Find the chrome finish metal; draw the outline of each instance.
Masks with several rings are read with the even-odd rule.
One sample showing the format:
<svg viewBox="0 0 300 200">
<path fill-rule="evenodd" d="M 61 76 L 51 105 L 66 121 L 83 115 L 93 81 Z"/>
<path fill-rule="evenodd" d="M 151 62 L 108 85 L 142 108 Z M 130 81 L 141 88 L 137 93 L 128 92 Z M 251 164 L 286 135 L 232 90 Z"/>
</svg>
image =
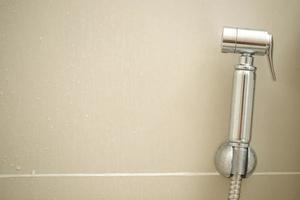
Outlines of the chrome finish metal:
<svg viewBox="0 0 300 200">
<path fill-rule="evenodd" d="M 249 177 L 254 171 L 257 163 L 257 159 L 255 151 L 250 147 L 245 147 L 241 149 L 242 153 L 238 156 L 239 150 L 239 148 L 235 149 L 235 145 L 236 144 L 227 142 L 220 145 L 215 155 L 215 165 L 218 172 L 222 175 L 229 178 L 237 174 L 241 175 L 243 177 Z M 239 157 L 241 157 L 241 160 L 239 160 Z"/>
<path fill-rule="evenodd" d="M 221 52 L 226 53 L 237 53 L 241 55 L 239 63 L 235 68 L 233 82 L 233 88 L 229 134 L 229 140 L 220 146 L 215 155 L 215 165 L 218 172 L 224 176 L 232 178 L 228 200 L 239 200 L 242 177 L 243 179 L 251 175 L 255 168 L 256 164 L 256 155 L 254 151 L 250 146 L 251 137 L 252 121 L 256 74 L 256 68 L 253 64 L 255 55 L 267 55 L 272 76 L 275 82 L 276 78 L 273 62 L 273 39 L 272 35 L 265 31 L 228 27 L 224 27 L 222 38 Z"/>
<path fill-rule="evenodd" d="M 237 53 L 241 54 L 262 55 L 268 55 L 269 66 L 271 71 L 272 77 L 275 82 L 276 76 L 273 63 L 273 36 L 265 31 L 249 29 L 242 28 L 228 27 L 224 27 L 222 36 L 222 40 L 221 51 L 224 53 Z"/>
<path fill-rule="evenodd" d="M 233 91 L 231 109 L 231 115 L 229 135 L 229 141 L 239 143 L 249 144 L 251 139 L 252 118 L 253 108 L 254 95 L 255 83 L 255 72 L 256 68 L 252 65 L 253 61 L 253 57 L 249 55 L 242 55 L 240 59 L 240 64 L 236 66 L 236 69 L 234 73 L 233 87 Z"/>
<path fill-rule="evenodd" d="M 236 175 L 236 176 L 231 177 L 230 188 L 228 196 L 228 200 L 239 200 L 240 196 L 240 194 L 242 178 L 240 175 Z"/>
<path fill-rule="evenodd" d="M 273 36 L 271 35 L 269 35 L 269 48 L 267 53 L 268 57 L 268 60 L 272 76 L 273 80 L 276 81 L 276 74 L 274 69 L 273 60 L 273 51 L 274 47 L 273 40 Z"/>
<path fill-rule="evenodd" d="M 215 155 L 215 166 L 218 172 L 222 175 L 229 178 L 230 176 L 231 178 L 232 167 L 233 153 L 233 149 L 231 145 L 228 144 L 230 143 L 225 143 L 221 145 L 220 145 Z"/>
</svg>

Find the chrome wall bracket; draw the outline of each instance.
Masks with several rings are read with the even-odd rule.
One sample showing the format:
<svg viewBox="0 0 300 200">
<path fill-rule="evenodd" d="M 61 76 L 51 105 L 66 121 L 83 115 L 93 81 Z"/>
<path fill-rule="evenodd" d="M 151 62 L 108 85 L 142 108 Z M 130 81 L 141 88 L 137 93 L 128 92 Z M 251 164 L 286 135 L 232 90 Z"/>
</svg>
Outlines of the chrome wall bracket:
<svg viewBox="0 0 300 200">
<path fill-rule="evenodd" d="M 253 148 L 236 147 L 234 143 L 226 142 L 219 146 L 219 147 L 216 153 L 215 158 L 215 165 L 218 172 L 222 175 L 228 178 L 232 177 L 233 175 L 239 171 L 242 171 L 241 176 L 244 178 L 249 177 L 254 171 L 256 166 L 257 160 L 256 154 Z M 241 159 L 241 163 L 239 163 L 239 159 L 233 157 L 237 155 L 235 152 L 237 151 L 241 151 L 248 154 Z M 244 167 L 243 169 L 239 169 L 239 165 L 240 167 L 244 162 L 247 164 L 242 167 Z M 247 160 L 242 160 L 245 159 Z M 238 161 L 233 161 L 236 160 Z"/>
</svg>

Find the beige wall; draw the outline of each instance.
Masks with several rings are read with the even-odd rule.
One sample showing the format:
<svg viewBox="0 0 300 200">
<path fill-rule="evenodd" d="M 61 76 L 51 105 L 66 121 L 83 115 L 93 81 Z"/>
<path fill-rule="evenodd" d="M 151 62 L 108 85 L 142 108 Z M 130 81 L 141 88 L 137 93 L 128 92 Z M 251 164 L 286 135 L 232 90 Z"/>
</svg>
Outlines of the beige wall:
<svg viewBox="0 0 300 200">
<path fill-rule="evenodd" d="M 220 34 L 224 25 L 258 28 L 263 28 L 274 34 L 275 42 L 274 62 L 278 76 L 278 82 L 272 82 L 265 58 L 258 57 L 255 62 L 258 68 L 252 145 L 258 154 L 257 174 L 243 182 L 242 199 L 295 200 L 300 198 L 300 133 L 299 129 L 300 115 L 300 69 L 299 65 L 300 37 L 300 1 L 268 0 L 242 1 L 238 0 L 216 1 L 167 1 L 125 0 L 75 1 L 34 0 L 22 1 L 0 0 L 0 200 L 64 200 L 95 199 L 116 200 L 150 199 L 167 200 L 226 199 L 229 180 L 214 174 L 213 156 L 219 144 L 227 138 L 233 66 L 237 61 L 237 56 L 220 54 Z M 148 173 L 147 176 L 134 177 L 134 173 Z M 188 172 L 190 176 L 179 176 L 176 172 Z M 116 173 L 131 173 L 126 177 L 119 177 Z M 281 172 L 299 172 L 286 176 Z M 158 176 L 166 173 L 175 173 L 167 177 Z M 37 174 L 32 177 L 21 177 L 29 174 Z M 270 172 L 279 172 L 278 175 L 270 175 Z M 6 178 L 9 173 L 14 178 Z M 47 177 L 60 173 L 56 177 Z M 116 177 L 107 177 L 110 173 Z"/>
</svg>

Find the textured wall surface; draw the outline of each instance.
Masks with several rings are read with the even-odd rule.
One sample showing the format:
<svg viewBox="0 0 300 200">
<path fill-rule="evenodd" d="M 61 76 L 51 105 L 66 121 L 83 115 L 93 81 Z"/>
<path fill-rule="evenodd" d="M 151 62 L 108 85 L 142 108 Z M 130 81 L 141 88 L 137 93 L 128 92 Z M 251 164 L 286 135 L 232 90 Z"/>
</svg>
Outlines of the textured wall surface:
<svg viewBox="0 0 300 200">
<path fill-rule="evenodd" d="M 278 78 L 278 82 L 272 82 L 266 58 L 257 57 L 255 63 L 258 68 L 252 144 L 258 155 L 257 174 L 244 181 L 242 191 L 242 200 L 260 199 L 269 200 L 295 200 L 300 198 L 300 133 L 299 129 L 300 115 L 300 68 L 299 63 L 300 41 L 300 2 L 296 0 L 211 1 L 207 0 L 152 0 L 104 0 L 94 1 L 42 0 L 0 0 L 0 200 L 75 200 L 88 199 L 123 200 L 144 199 L 171 200 L 226 199 L 229 180 L 215 174 L 213 157 L 218 145 L 227 138 L 229 122 L 233 65 L 237 63 L 239 56 L 220 54 L 220 37 L 224 25 L 265 29 L 274 35 L 275 42 L 274 61 Z"/>
</svg>

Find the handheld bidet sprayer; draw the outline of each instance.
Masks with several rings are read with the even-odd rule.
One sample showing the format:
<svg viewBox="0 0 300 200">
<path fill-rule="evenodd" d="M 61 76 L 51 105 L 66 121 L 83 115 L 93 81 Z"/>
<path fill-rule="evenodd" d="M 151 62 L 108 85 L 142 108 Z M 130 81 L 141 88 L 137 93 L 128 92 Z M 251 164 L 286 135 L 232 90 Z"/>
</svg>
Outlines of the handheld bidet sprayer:
<svg viewBox="0 0 300 200">
<path fill-rule="evenodd" d="M 256 74 L 256 68 L 253 64 L 255 55 L 266 55 L 268 58 L 269 65 L 273 80 L 275 81 L 276 77 L 273 62 L 273 39 L 272 35 L 265 31 L 230 27 L 224 27 L 222 36 L 221 47 L 221 51 L 224 53 L 233 53 L 240 54 L 240 58 L 239 63 L 235 67 L 233 82 L 233 88 L 231 108 L 231 113 L 229 133 L 229 140 L 220 146 L 216 153 L 215 160 L 216 170 L 225 177 L 231 178 L 231 182 L 228 200 L 238 200 L 240 196 L 240 190 L 242 178 L 245 178 L 251 175 L 255 168 L 256 164 L 256 155 L 254 151 L 250 146 L 252 124 L 252 120 Z"/>
</svg>

